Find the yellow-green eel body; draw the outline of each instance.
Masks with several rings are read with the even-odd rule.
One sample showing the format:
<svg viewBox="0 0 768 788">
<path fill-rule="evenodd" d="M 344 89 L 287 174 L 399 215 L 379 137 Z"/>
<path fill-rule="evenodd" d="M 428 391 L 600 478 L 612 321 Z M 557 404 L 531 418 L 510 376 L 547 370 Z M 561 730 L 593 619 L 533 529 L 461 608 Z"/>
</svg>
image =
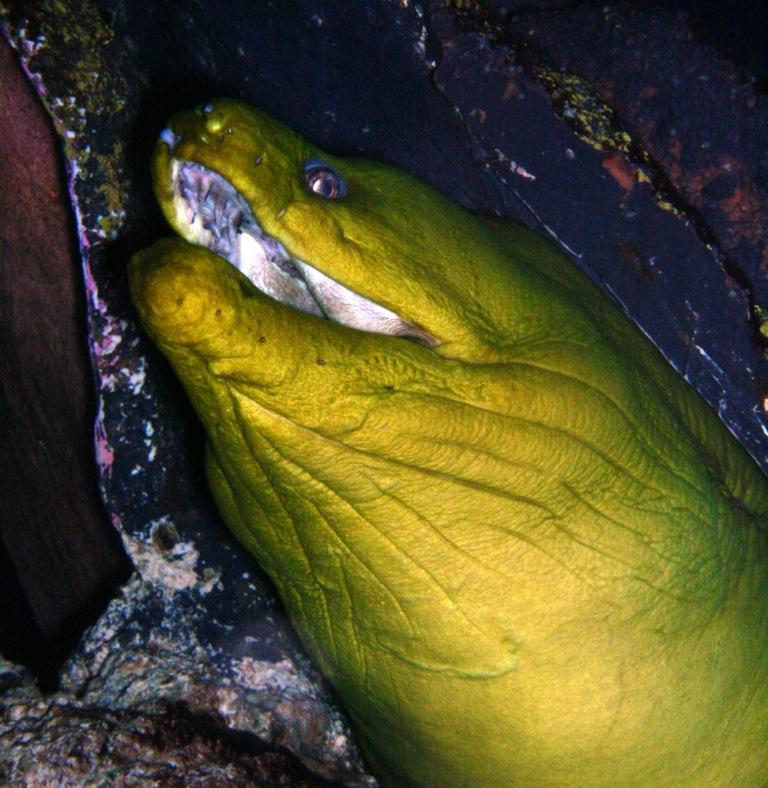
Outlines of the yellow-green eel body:
<svg viewBox="0 0 768 788">
<path fill-rule="evenodd" d="M 335 688 L 373 773 L 384 786 L 764 786 L 768 781 L 768 581 L 767 570 L 768 482 L 714 414 L 608 298 L 551 245 L 520 225 L 475 217 L 408 175 L 378 163 L 328 156 L 267 115 L 230 100 L 220 100 L 173 118 L 157 145 L 152 171 L 158 200 L 178 237 L 160 241 L 130 262 L 130 286 L 142 323 L 175 369 L 206 429 L 209 484 L 225 521 L 272 579 L 304 644 Z"/>
</svg>

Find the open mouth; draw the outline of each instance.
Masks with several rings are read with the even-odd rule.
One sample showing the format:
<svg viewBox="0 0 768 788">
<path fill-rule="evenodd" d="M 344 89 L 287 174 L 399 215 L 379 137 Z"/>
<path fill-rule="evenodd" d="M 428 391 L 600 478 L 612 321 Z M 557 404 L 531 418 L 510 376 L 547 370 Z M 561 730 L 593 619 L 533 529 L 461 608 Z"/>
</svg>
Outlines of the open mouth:
<svg viewBox="0 0 768 788">
<path fill-rule="evenodd" d="M 431 347 L 439 344 L 433 336 L 419 327 L 405 321 L 395 313 L 358 294 L 304 262 L 290 255 L 278 241 L 264 233 L 243 196 L 220 174 L 195 162 L 173 159 L 171 172 L 174 208 L 182 236 L 189 242 L 204 246 L 225 259 L 243 273 L 263 293 L 283 303 L 310 314 L 360 330 L 400 337 Z"/>
</svg>

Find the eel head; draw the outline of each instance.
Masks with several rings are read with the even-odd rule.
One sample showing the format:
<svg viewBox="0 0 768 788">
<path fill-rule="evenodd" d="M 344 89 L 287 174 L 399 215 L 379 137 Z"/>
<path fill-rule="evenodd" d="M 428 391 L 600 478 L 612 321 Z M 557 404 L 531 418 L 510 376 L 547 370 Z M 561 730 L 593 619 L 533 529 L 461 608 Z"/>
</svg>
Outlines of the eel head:
<svg viewBox="0 0 768 788">
<path fill-rule="evenodd" d="M 131 292 L 142 322 L 180 377 L 207 431 L 207 477 L 225 521 L 271 576 L 306 646 L 339 692 L 377 776 L 389 785 L 759 784 L 766 776 L 768 614 L 765 530 L 768 502 L 765 479 L 713 414 L 604 295 L 555 250 L 525 228 L 475 217 L 407 175 L 381 164 L 327 155 L 267 115 L 224 99 L 174 117 L 157 144 L 153 167 L 156 196 L 176 235 L 136 255 L 130 266 Z"/>
</svg>

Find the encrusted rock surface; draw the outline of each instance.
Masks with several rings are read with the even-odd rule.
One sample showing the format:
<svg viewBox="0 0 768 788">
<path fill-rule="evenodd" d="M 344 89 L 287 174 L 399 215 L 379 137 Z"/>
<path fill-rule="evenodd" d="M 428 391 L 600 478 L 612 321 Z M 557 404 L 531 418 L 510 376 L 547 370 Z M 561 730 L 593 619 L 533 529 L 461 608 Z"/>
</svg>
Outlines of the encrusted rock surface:
<svg viewBox="0 0 768 788">
<path fill-rule="evenodd" d="M 0 661 L 0 780 L 15 785 L 264 785 L 319 786 L 331 783 L 352 786 L 376 785 L 364 772 L 355 749 L 319 675 L 297 653 L 276 661 L 260 660 L 248 654 L 231 655 L 226 663 L 201 644 L 172 611 L 175 588 L 148 583 L 136 575 L 87 635 L 76 655 L 65 665 L 59 690 L 50 696 L 43 696 L 25 669 Z"/>
</svg>

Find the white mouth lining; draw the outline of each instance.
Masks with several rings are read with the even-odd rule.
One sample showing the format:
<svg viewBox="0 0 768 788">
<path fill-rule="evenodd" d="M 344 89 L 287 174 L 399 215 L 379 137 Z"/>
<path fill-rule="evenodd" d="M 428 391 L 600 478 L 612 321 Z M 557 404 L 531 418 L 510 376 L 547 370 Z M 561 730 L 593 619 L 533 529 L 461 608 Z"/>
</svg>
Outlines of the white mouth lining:
<svg viewBox="0 0 768 788">
<path fill-rule="evenodd" d="M 208 248 L 227 260 L 245 275 L 260 291 L 281 302 L 313 315 L 360 330 L 405 338 L 432 347 L 439 343 L 430 333 L 400 318 L 397 314 L 353 291 L 303 261 L 291 256 L 280 243 L 263 232 L 243 196 L 221 175 L 195 162 L 173 159 L 171 165 L 173 203 L 181 235 L 188 241 Z"/>
</svg>

